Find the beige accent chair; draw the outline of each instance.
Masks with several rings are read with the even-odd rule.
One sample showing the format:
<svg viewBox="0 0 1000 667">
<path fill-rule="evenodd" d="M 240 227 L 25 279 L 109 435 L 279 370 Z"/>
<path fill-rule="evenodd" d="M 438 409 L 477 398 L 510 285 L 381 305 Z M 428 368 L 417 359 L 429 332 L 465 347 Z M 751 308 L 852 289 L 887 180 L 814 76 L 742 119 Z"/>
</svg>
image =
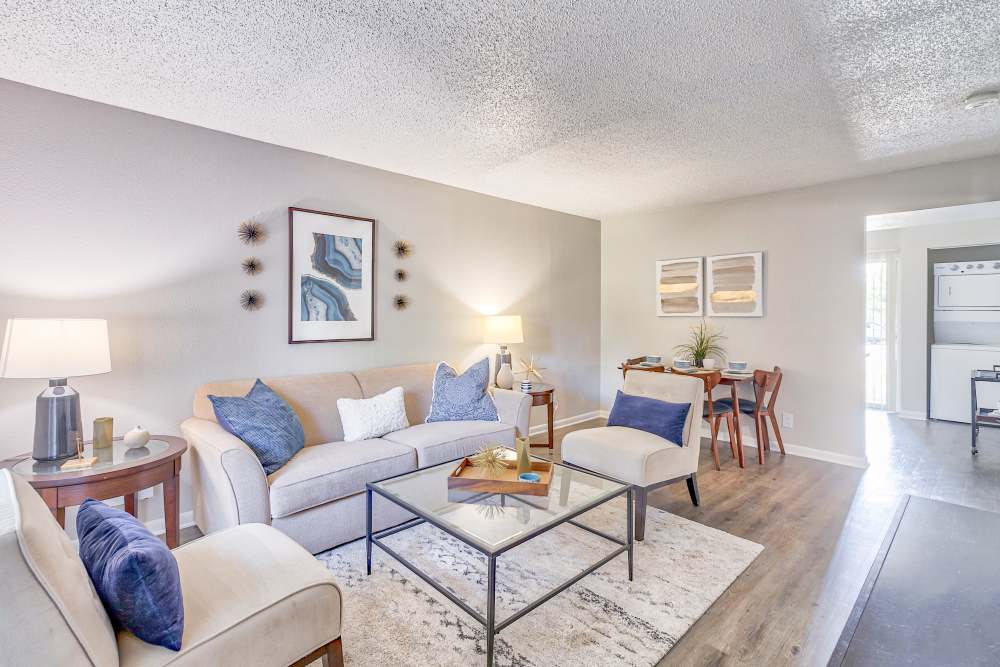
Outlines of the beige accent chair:
<svg viewBox="0 0 1000 667">
<path fill-rule="evenodd" d="M 344 372 L 263 379 L 267 385 L 289 402 L 303 423 L 306 445 L 284 467 L 268 476 L 248 445 L 219 426 L 207 395 L 246 395 L 255 379 L 214 382 L 197 388 L 191 417 L 180 426 L 189 444 L 195 522 L 204 534 L 246 523 L 267 523 L 280 530 L 315 554 L 366 535 L 365 483 L 470 455 L 485 444 L 502 444 L 514 447 L 516 434 L 527 436 L 531 397 L 520 392 L 495 388 L 493 396 L 501 421 L 424 422 L 429 412 L 436 364 L 422 364 Z M 411 427 L 370 440 L 346 443 L 336 403 L 338 398 L 368 398 L 397 386 L 404 387 L 407 416 Z M 373 506 L 373 530 L 381 530 L 412 518 L 408 512 L 376 495 Z"/>
<path fill-rule="evenodd" d="M 113 667 L 138 667 L 222 665 L 305 665 L 322 658 L 324 665 L 343 666 L 341 645 L 342 593 L 330 571 L 297 544 L 273 528 L 259 524 L 241 526 L 190 542 L 174 550 L 181 578 L 185 620 L 181 651 L 177 652 L 142 641 L 126 630 L 115 631 L 74 547 L 40 497 L 25 480 L 0 469 L 0 611 L 0 663 L 7 665 L 43 665 Z"/>
<path fill-rule="evenodd" d="M 621 426 L 608 426 L 571 432 L 564 437 L 561 447 L 562 460 L 566 463 L 632 484 L 635 490 L 635 540 L 644 540 L 645 514 L 648 491 L 685 479 L 693 505 L 698 506 L 700 501 L 697 483 L 697 474 L 700 448 L 704 384 L 701 379 L 677 374 L 632 371 L 626 374 L 623 393 L 677 403 L 687 403 L 691 405 L 683 431 L 682 443 L 673 443 L 651 433 Z"/>
</svg>

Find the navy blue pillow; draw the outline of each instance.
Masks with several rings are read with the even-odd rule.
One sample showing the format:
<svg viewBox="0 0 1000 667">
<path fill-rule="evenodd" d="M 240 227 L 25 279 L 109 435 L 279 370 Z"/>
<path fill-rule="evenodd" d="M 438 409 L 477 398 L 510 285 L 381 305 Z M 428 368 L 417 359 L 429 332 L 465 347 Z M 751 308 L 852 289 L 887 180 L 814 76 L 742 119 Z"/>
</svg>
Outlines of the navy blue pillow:
<svg viewBox="0 0 1000 667">
<path fill-rule="evenodd" d="M 144 641 L 176 651 L 180 649 L 184 620 L 184 613 L 179 572 L 175 558 L 163 542 L 154 536 L 133 516 L 88 497 L 80 507 L 76 521 L 79 544 L 79 554 L 103 604 L 117 628 L 125 628 Z"/>
<path fill-rule="evenodd" d="M 655 434 L 680 447 L 683 443 L 683 430 L 691 404 L 673 403 L 645 397 L 626 394 L 619 390 L 607 421 L 607 426 L 623 426 Z"/>
<path fill-rule="evenodd" d="M 218 422 L 227 431 L 244 441 L 260 460 L 266 474 L 270 474 L 279 469 L 304 447 L 304 430 L 297 415 L 284 399 L 258 379 L 246 397 L 224 397 L 209 395 Z"/>
</svg>

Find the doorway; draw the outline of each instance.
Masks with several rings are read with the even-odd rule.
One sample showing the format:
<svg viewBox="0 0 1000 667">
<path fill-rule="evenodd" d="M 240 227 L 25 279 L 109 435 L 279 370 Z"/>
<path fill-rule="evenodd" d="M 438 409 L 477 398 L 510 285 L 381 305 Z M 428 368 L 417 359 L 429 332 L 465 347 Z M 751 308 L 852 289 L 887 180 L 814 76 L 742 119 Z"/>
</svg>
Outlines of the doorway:
<svg viewBox="0 0 1000 667">
<path fill-rule="evenodd" d="M 866 369 L 865 376 L 866 404 L 869 409 L 896 411 L 896 369 L 897 347 L 898 257 L 894 251 L 868 252 L 866 264 L 865 347 Z"/>
</svg>

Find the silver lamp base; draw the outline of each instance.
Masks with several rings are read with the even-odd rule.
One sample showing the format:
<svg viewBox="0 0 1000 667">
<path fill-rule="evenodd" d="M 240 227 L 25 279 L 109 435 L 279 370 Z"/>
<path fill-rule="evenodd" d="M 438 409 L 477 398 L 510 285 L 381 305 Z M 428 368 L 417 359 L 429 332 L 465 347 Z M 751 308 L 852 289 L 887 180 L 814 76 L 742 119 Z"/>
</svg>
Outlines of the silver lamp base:
<svg viewBox="0 0 1000 667">
<path fill-rule="evenodd" d="M 34 435 L 33 458 L 40 461 L 51 461 L 69 458 L 77 454 L 76 439 L 83 436 L 79 394 L 69 386 L 65 378 L 49 379 L 49 386 L 36 398 L 36 417 Z"/>
</svg>

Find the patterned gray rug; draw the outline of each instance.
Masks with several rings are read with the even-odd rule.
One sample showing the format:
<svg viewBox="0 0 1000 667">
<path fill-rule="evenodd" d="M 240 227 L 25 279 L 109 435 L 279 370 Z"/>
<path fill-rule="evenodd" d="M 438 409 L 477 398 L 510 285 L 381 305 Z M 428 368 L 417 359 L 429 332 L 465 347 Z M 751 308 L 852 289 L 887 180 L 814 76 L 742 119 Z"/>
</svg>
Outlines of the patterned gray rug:
<svg viewBox="0 0 1000 667">
<path fill-rule="evenodd" d="M 495 662 L 498 667 L 526 667 L 622 665 L 650 666 L 656 664 L 764 548 L 757 544 L 649 507 L 645 542 L 635 544 L 635 581 L 628 582 L 626 555 L 621 555 L 504 630 L 497 637 Z M 334 572 L 345 591 L 343 645 L 347 665 L 411 666 L 415 665 L 476 666 L 485 664 L 485 631 L 478 623 L 388 555 L 374 546 L 372 577 L 365 577 L 365 545 L 362 539 L 317 556 Z M 610 552 L 615 545 L 578 528 L 563 525 L 498 557 L 497 618 L 502 619 Z M 384 540 L 485 615 L 486 559 L 440 530 L 424 524 Z M 581 522 L 615 535 L 624 534 L 624 503 L 623 499 L 582 515 Z"/>
</svg>

